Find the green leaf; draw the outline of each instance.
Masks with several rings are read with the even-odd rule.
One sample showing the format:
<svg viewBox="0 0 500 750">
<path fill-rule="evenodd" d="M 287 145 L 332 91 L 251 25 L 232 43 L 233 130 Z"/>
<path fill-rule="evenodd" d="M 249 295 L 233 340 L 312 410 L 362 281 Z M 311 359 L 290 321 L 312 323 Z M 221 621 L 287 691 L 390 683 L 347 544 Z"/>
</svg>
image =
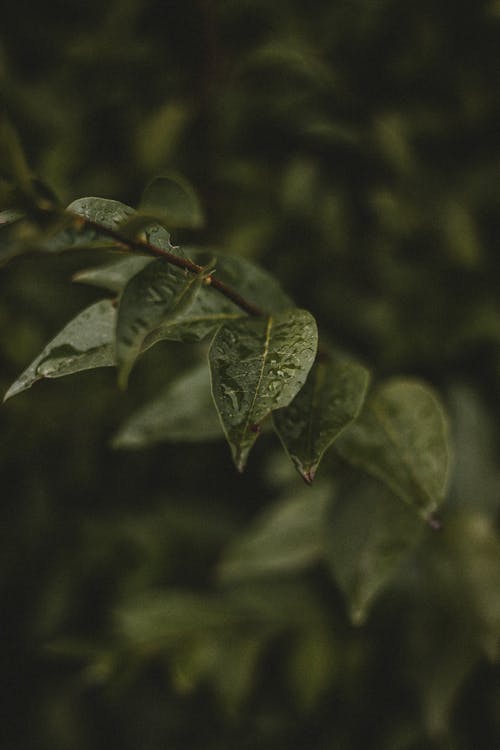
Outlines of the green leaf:
<svg viewBox="0 0 500 750">
<path fill-rule="evenodd" d="M 114 365 L 113 340 L 116 312 L 111 301 L 104 300 L 94 304 L 82 312 L 67 324 L 11 386 L 4 397 L 4 401 L 31 387 L 36 382 L 44 378 L 55 378 L 98 367 L 110 366 Z"/>
<path fill-rule="evenodd" d="M 129 281 L 149 264 L 154 262 L 154 258 L 142 255 L 131 255 L 120 259 L 111 263 L 93 268 L 80 271 L 73 275 L 73 280 L 78 282 L 95 286 L 116 292 L 121 292 Z"/>
<path fill-rule="evenodd" d="M 331 488 L 327 485 L 319 485 L 311 490 L 306 490 L 286 500 L 276 503 L 262 513 L 245 533 L 231 543 L 222 558 L 219 569 L 219 576 L 222 581 L 226 582 L 299 570 L 310 565 L 321 557 L 323 548 L 323 528 L 325 503 Z"/>
<path fill-rule="evenodd" d="M 0 229 L 18 221 L 26 215 L 23 212 L 15 209 L 8 209 L 0 212 Z"/>
<path fill-rule="evenodd" d="M 263 420 L 274 410 L 288 405 L 302 386 L 313 363 L 317 347 L 317 330 L 314 318 L 306 311 L 295 308 L 272 316 L 259 318 L 246 318 L 222 326 L 214 338 L 209 354 L 214 398 L 236 467 L 242 472 L 245 466 L 249 452 L 259 434 Z"/>
<path fill-rule="evenodd" d="M 179 442 L 179 441 L 192 442 L 219 439 L 223 436 L 219 420 L 215 411 L 211 394 L 208 366 L 204 363 L 171 383 L 161 395 L 149 403 L 127 420 L 113 440 L 113 446 L 117 448 L 133 449 L 140 448 L 164 441 Z"/>
<path fill-rule="evenodd" d="M 217 277 L 226 284 L 236 290 L 240 295 L 266 312 L 270 313 L 283 311 L 293 307 L 293 301 L 283 290 L 281 286 L 273 276 L 260 267 L 245 258 L 204 251 L 197 249 L 187 249 L 187 254 L 195 258 L 198 263 L 205 264 L 213 257 L 217 257 Z"/>
<path fill-rule="evenodd" d="M 131 207 L 118 201 L 109 199 L 94 197 L 85 197 L 76 200 L 69 205 L 66 210 L 71 213 L 76 214 L 92 222 L 98 223 L 108 229 L 117 230 L 120 224 L 124 222 L 135 214 L 135 210 Z"/>
<path fill-rule="evenodd" d="M 196 193 L 188 181 L 178 175 L 168 174 L 156 178 L 147 186 L 143 194 L 140 205 L 140 210 L 145 213 L 152 213 L 162 217 L 167 226 L 174 228 L 178 227 L 197 228 L 203 224 L 204 220 L 202 208 Z"/>
<path fill-rule="evenodd" d="M 276 430 L 284 446 L 302 477 L 310 484 L 313 480 L 318 466 L 324 453 L 345 427 L 358 415 L 364 400 L 369 380 L 369 372 L 358 363 L 343 356 L 327 352 L 321 352 L 311 370 L 305 384 L 289 406 L 274 413 L 273 417 Z"/>
<path fill-rule="evenodd" d="M 415 508 L 425 520 L 432 521 L 432 515 L 443 501 L 447 483 L 450 453 L 446 415 L 434 391 L 418 380 L 400 378 L 387 381 L 369 398 L 361 415 L 339 439 L 336 446 L 343 457 L 384 482 L 398 497 Z"/>
<path fill-rule="evenodd" d="M 399 502 L 385 486 L 371 479 L 362 477 L 355 485 L 341 486 L 329 512 L 325 533 L 325 553 L 334 577 L 340 586 L 346 598 L 351 619 L 354 624 L 360 624 L 364 622 L 369 608 L 379 593 L 390 581 L 397 572 L 404 558 L 417 544 L 424 528 L 421 522 L 409 507 Z"/>
<path fill-rule="evenodd" d="M 221 598 L 184 591 L 165 590 L 154 592 L 149 592 L 125 601 L 115 612 L 115 625 L 118 635 L 136 645 L 146 644 L 161 646 L 175 645 L 182 639 L 206 633 L 210 630 L 229 628 L 234 624 L 235 617 L 230 608 Z"/>
<path fill-rule="evenodd" d="M 81 224 L 76 217 L 81 217 L 91 222 L 101 225 L 106 229 L 118 231 L 119 225 L 135 214 L 135 210 L 129 206 L 118 201 L 95 197 L 84 197 L 74 201 L 66 209 L 66 214 L 61 217 L 61 221 L 41 240 L 41 249 L 51 252 L 59 252 L 76 247 L 115 247 L 117 242 L 100 232 L 97 227 L 89 227 Z"/>
<path fill-rule="evenodd" d="M 197 275 L 171 265 L 161 258 L 148 265 L 131 279 L 124 290 L 119 302 L 116 332 L 116 358 L 119 371 L 119 385 L 125 387 L 132 367 L 144 344 L 147 337 L 154 333 L 169 319 L 175 319 L 192 301 L 199 289 L 205 276 L 203 271 Z"/>
</svg>

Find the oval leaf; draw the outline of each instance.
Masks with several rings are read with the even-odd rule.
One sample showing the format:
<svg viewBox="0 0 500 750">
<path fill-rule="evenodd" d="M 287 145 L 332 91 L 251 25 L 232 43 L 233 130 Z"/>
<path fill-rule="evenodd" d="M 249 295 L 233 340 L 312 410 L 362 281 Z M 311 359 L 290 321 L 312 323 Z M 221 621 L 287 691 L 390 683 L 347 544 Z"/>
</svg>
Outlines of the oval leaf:
<svg viewBox="0 0 500 750">
<path fill-rule="evenodd" d="M 175 381 L 158 397 L 146 405 L 129 419 L 114 438 L 113 446 L 117 448 L 133 449 L 140 448 L 164 441 L 177 442 L 194 442 L 218 439 L 223 437 L 219 420 L 215 411 L 211 394 L 209 373 L 206 363 L 183 375 Z"/>
<path fill-rule="evenodd" d="M 119 371 L 119 385 L 125 388 L 132 365 L 142 349 L 146 338 L 154 332 L 169 319 L 175 319 L 190 303 L 203 282 L 204 274 L 195 275 L 171 265 L 165 260 L 160 258 L 147 266 L 132 278 L 125 288 L 119 302 L 116 332 L 116 358 Z"/>
<path fill-rule="evenodd" d="M 369 607 L 383 588 L 397 572 L 404 558 L 417 544 L 424 528 L 421 522 L 408 506 L 401 503 L 381 484 L 369 478 L 362 478 L 355 486 L 341 487 L 328 515 L 325 538 L 325 553 L 335 579 L 340 586 L 347 600 L 350 617 L 354 624 L 360 624 L 365 620 Z"/>
<path fill-rule="evenodd" d="M 302 386 L 313 363 L 317 347 L 317 330 L 315 320 L 306 310 L 292 309 L 266 318 L 245 318 L 220 328 L 213 341 L 209 355 L 212 379 L 212 389 L 216 406 L 238 470 L 242 471 L 245 467 L 249 451 L 260 433 L 262 421 L 274 410 L 288 405 Z"/>
<path fill-rule="evenodd" d="M 364 400 L 369 380 L 369 372 L 358 363 L 343 356 L 321 352 L 311 370 L 304 386 L 286 409 L 276 411 L 273 416 L 275 428 L 285 448 L 299 472 L 308 484 L 312 483 L 318 466 L 324 453 L 345 427 L 358 415 Z"/>
<path fill-rule="evenodd" d="M 176 227 L 197 228 L 203 224 L 203 212 L 198 198 L 194 190 L 187 180 L 177 175 L 169 174 L 155 178 L 146 188 L 141 199 L 140 209 L 144 212 L 156 214 L 162 218 L 169 227 Z"/>
<path fill-rule="evenodd" d="M 267 509 L 242 536 L 234 541 L 224 555 L 219 568 L 219 578 L 225 582 L 234 582 L 242 579 L 295 571 L 305 568 L 320 558 L 323 550 L 323 510 L 331 487 L 319 485 L 312 490 L 306 490 Z"/>
<path fill-rule="evenodd" d="M 13 396 L 29 388 L 40 379 L 60 377 L 88 369 L 114 365 L 113 345 L 116 311 L 111 301 L 103 300 L 86 309 L 69 322 L 20 376 L 5 394 L 4 401 Z"/>
<path fill-rule="evenodd" d="M 340 453 L 348 460 L 386 483 L 395 494 L 416 509 L 427 521 L 443 501 L 447 482 L 449 463 L 449 450 L 447 420 L 443 409 L 433 390 L 419 381 L 401 378 L 391 380 L 382 385 L 367 402 L 361 415 L 351 427 L 342 435 L 337 444 Z"/>
</svg>

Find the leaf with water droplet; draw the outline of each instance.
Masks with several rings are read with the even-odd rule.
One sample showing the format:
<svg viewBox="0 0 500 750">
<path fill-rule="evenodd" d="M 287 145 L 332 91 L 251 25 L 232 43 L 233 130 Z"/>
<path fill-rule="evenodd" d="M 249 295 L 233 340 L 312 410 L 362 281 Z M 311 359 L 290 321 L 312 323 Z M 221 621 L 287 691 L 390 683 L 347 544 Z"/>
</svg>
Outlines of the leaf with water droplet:
<svg viewBox="0 0 500 750">
<path fill-rule="evenodd" d="M 367 401 L 361 415 L 342 435 L 336 444 L 340 453 L 348 460 L 384 482 L 396 495 L 416 509 L 420 515 L 428 521 L 444 499 L 448 475 L 450 452 L 446 414 L 436 393 L 424 383 L 413 379 L 395 378 L 382 384 Z"/>
<path fill-rule="evenodd" d="M 134 215 L 135 211 L 132 207 L 115 200 L 93 197 L 84 197 L 74 201 L 67 207 L 65 215 L 39 240 L 38 245 L 39 249 L 49 252 L 60 252 L 77 248 L 107 248 L 116 246 L 116 241 L 99 231 L 97 227 L 90 227 L 79 221 L 78 217 L 101 225 L 106 229 L 117 230 L 120 224 Z"/>
<path fill-rule="evenodd" d="M 111 301 L 102 300 L 83 311 L 66 325 L 11 386 L 5 395 L 4 401 L 31 387 L 36 382 L 44 378 L 55 378 L 98 367 L 110 366 L 114 365 L 114 354 L 113 343 L 116 312 Z"/>
<path fill-rule="evenodd" d="M 404 559 L 416 546 L 422 535 L 424 526 L 408 506 L 402 503 L 382 484 L 370 478 L 358 475 L 354 485 L 351 477 L 345 486 L 341 483 L 325 519 L 325 554 L 334 578 L 340 586 L 347 600 L 350 617 L 354 624 L 362 624 L 374 599 L 397 573 Z"/>
<path fill-rule="evenodd" d="M 237 469 L 243 471 L 250 450 L 259 434 L 257 427 L 273 411 L 288 405 L 303 385 L 314 360 L 317 347 L 317 328 L 314 318 L 306 311 L 294 308 L 269 317 L 253 318 L 248 317 L 221 327 L 214 338 L 209 355 L 214 399 Z"/>
<path fill-rule="evenodd" d="M 134 449 L 141 448 L 161 442 L 193 442 L 215 440 L 223 437 L 220 422 L 215 411 L 211 394 L 210 379 L 206 362 L 185 374 L 167 386 L 165 391 L 130 417 L 117 434 L 113 441 L 113 446 L 117 448 Z"/>
<path fill-rule="evenodd" d="M 191 304 L 208 272 L 203 271 L 198 274 L 193 274 L 171 265 L 164 259 L 160 258 L 147 266 L 130 280 L 124 290 L 119 302 L 116 331 L 116 359 L 119 372 L 119 387 L 126 387 L 129 373 L 147 338 L 153 335 L 168 320 L 174 320 Z"/>
<path fill-rule="evenodd" d="M 116 292 L 121 292 L 131 278 L 141 271 L 141 270 L 154 261 L 154 259 L 143 255 L 131 255 L 110 263 L 92 268 L 82 270 L 73 275 L 73 281 L 99 287 Z"/>
<path fill-rule="evenodd" d="M 318 466 L 324 453 L 347 425 L 358 415 L 364 400 L 369 380 L 369 373 L 361 364 L 347 357 L 325 350 L 320 353 L 308 376 L 306 383 L 288 407 L 274 412 L 273 417 L 275 428 L 284 446 L 302 477 L 311 485 Z"/>
</svg>

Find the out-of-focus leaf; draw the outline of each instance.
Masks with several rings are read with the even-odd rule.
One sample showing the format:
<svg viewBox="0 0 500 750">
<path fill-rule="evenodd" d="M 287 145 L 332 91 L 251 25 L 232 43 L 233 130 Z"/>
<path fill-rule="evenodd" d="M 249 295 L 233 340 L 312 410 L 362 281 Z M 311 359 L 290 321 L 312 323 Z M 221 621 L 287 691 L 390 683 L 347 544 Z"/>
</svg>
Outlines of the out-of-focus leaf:
<svg viewBox="0 0 500 750">
<path fill-rule="evenodd" d="M 116 312 L 111 301 L 102 300 L 83 311 L 67 324 L 11 386 L 4 397 L 4 401 L 29 388 L 40 379 L 60 377 L 88 369 L 114 365 L 113 341 Z"/>
<path fill-rule="evenodd" d="M 203 283 L 204 273 L 194 274 L 171 265 L 167 261 L 160 258 L 147 266 L 130 280 L 124 290 L 119 302 L 116 331 L 116 358 L 119 371 L 119 385 L 125 388 L 133 364 L 140 352 L 147 337 L 155 332 L 169 319 L 174 319 L 189 306 Z"/>
<path fill-rule="evenodd" d="M 317 347 L 317 330 L 315 320 L 306 310 L 292 309 L 272 316 L 259 318 L 247 318 L 222 326 L 214 338 L 209 354 L 214 398 L 236 467 L 242 472 L 245 466 L 249 452 L 261 429 L 261 423 L 273 410 L 287 406 L 302 386 L 313 363 Z"/>
<path fill-rule="evenodd" d="M 207 364 L 203 363 L 168 386 L 164 392 L 127 420 L 113 440 L 114 447 L 129 449 L 140 448 L 163 441 L 177 442 L 182 441 L 192 442 L 219 439 L 223 437 L 220 423 L 213 402 L 210 386 L 210 379 Z"/>
<path fill-rule="evenodd" d="M 478 512 L 464 512 L 455 517 L 446 530 L 446 538 L 455 566 L 460 584 L 460 591 L 456 594 L 467 600 L 469 612 L 477 624 L 475 629 L 482 649 L 492 660 L 500 658 L 500 541 L 496 524 Z"/>
<path fill-rule="evenodd" d="M 255 675 L 261 655 L 269 639 L 269 633 L 266 629 L 254 631 L 250 633 L 244 632 L 227 634 L 225 638 L 219 639 L 217 657 L 213 666 L 212 680 L 216 694 L 227 714 L 234 716 L 242 707 L 244 703 L 250 695 L 255 683 Z"/>
<path fill-rule="evenodd" d="M 370 606 L 382 589 L 396 573 L 403 559 L 416 545 L 424 528 L 421 522 L 408 506 L 400 502 L 381 484 L 371 479 L 363 478 L 354 486 L 341 486 L 328 514 L 328 520 L 325 532 L 325 551 L 333 576 L 340 586 L 346 598 L 350 617 L 354 624 L 360 624 L 364 622 Z"/>
<path fill-rule="evenodd" d="M 331 489 L 328 485 L 320 485 L 312 489 L 305 490 L 289 499 L 276 503 L 265 511 L 242 535 L 231 543 L 222 558 L 219 569 L 219 578 L 226 582 L 293 571 L 307 567 L 321 557 L 323 546 L 324 507 Z"/>
<path fill-rule="evenodd" d="M 335 674 L 336 658 L 336 645 L 331 630 L 323 625 L 298 633 L 293 643 L 289 663 L 289 670 L 291 686 L 301 709 L 311 710 L 331 684 Z"/>
<path fill-rule="evenodd" d="M 196 228 L 201 226 L 204 220 L 202 208 L 195 191 L 188 181 L 178 175 L 168 174 L 154 179 L 146 188 L 141 199 L 140 210 L 145 213 L 152 213 L 162 217 L 167 225 L 173 228 L 177 227 Z"/>
<path fill-rule="evenodd" d="M 340 453 L 348 460 L 383 481 L 401 499 L 416 509 L 424 519 L 429 520 L 444 499 L 448 474 L 450 453 L 446 415 L 437 396 L 431 388 L 418 380 L 399 378 L 384 382 L 367 401 L 361 415 L 342 435 L 337 443 Z"/>
<path fill-rule="evenodd" d="M 2 176 L 7 178 L 15 184 L 25 196 L 31 196 L 33 191 L 32 184 L 31 173 L 17 133 L 3 113 L 0 117 L 0 167 L 2 171 Z"/>
<path fill-rule="evenodd" d="M 282 442 L 299 472 L 308 484 L 312 483 L 318 466 L 324 453 L 345 427 L 358 415 L 364 400 L 369 380 L 369 372 L 356 361 L 331 352 L 320 352 L 318 357 L 309 374 L 305 384 L 288 407 L 278 410 L 273 414 L 274 424 Z"/>
<path fill-rule="evenodd" d="M 463 385 L 458 385 L 452 388 L 450 395 L 450 406 L 454 443 L 454 467 L 451 479 L 450 496 L 450 503 L 461 507 L 495 516 L 500 506 L 500 472 L 495 442 L 494 417 L 487 412 L 486 407 L 474 390 Z"/>
<path fill-rule="evenodd" d="M 219 629 L 231 628 L 239 618 L 223 598 L 184 591 L 166 590 L 151 592 L 123 603 L 115 612 L 115 627 L 118 635 L 136 645 L 147 644 L 159 647 L 174 644 L 181 640 Z"/>
</svg>

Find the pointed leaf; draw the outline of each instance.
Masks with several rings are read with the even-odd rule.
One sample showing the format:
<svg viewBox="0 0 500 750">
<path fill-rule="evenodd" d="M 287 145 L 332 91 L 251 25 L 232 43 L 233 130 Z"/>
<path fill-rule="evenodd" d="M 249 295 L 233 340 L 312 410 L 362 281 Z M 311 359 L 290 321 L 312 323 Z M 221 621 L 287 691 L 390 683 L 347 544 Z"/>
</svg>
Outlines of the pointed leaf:
<svg viewBox="0 0 500 750">
<path fill-rule="evenodd" d="M 401 503 L 381 484 L 369 478 L 362 478 L 356 486 L 341 487 L 328 515 L 326 530 L 326 555 L 334 577 L 340 586 L 347 600 L 350 616 L 354 624 L 360 624 L 365 620 L 369 607 L 383 588 L 397 572 L 404 558 L 417 544 L 425 527 L 409 507 Z"/>
<path fill-rule="evenodd" d="M 196 193 L 188 181 L 177 175 L 169 174 L 155 178 L 146 188 L 141 199 L 140 208 L 142 212 L 155 214 L 162 217 L 166 224 L 172 228 L 179 227 L 197 228 L 203 224 L 203 212 Z"/>
<path fill-rule="evenodd" d="M 223 437 L 220 423 L 212 400 L 208 367 L 205 363 L 171 383 L 163 393 L 132 416 L 122 427 L 113 440 L 113 446 L 117 448 L 136 449 L 164 441 L 178 442 L 183 441 L 192 442 L 219 439 Z"/>
<path fill-rule="evenodd" d="M 222 581 L 231 582 L 243 579 L 299 570 L 304 568 L 319 559 L 322 553 L 324 516 L 323 512 L 330 490 L 329 485 L 319 485 L 312 490 L 306 490 L 290 499 L 276 503 L 265 511 L 242 536 L 231 543 L 220 563 L 219 576 Z"/>
<path fill-rule="evenodd" d="M 42 352 L 20 376 L 5 394 L 4 401 L 29 388 L 40 379 L 60 377 L 88 369 L 114 365 L 113 342 L 116 312 L 111 301 L 103 300 L 87 308 L 66 325 L 56 337 L 46 346 Z"/>
<path fill-rule="evenodd" d="M 204 273 L 196 275 L 180 269 L 160 258 L 147 266 L 130 280 L 124 290 L 119 303 L 116 333 L 116 358 L 119 371 L 119 381 L 121 388 L 126 385 L 129 373 L 147 338 L 169 319 L 175 319 L 192 301 L 203 281 Z"/>
<path fill-rule="evenodd" d="M 247 318 L 222 326 L 214 338 L 209 354 L 214 398 L 226 436 L 230 445 L 234 461 L 239 471 L 244 469 L 249 452 L 260 431 L 262 422 L 273 410 L 287 406 L 302 386 L 313 363 L 317 347 L 317 330 L 315 320 L 306 310 L 292 309 L 266 318 Z"/>
<path fill-rule="evenodd" d="M 340 438 L 337 444 L 339 452 L 348 460 L 384 482 L 396 495 L 416 509 L 428 521 L 444 499 L 449 467 L 449 447 L 446 415 L 437 397 L 431 388 L 417 380 L 400 378 L 387 381 L 369 398 L 359 418 Z"/>
<path fill-rule="evenodd" d="M 310 484 L 313 480 L 318 466 L 324 453 L 345 427 L 358 415 L 364 400 L 369 380 L 369 372 L 358 363 L 345 357 L 331 353 L 321 352 L 311 370 L 304 386 L 289 406 L 284 409 L 276 411 L 273 416 L 275 427 L 284 446 L 302 477 Z"/>
</svg>

